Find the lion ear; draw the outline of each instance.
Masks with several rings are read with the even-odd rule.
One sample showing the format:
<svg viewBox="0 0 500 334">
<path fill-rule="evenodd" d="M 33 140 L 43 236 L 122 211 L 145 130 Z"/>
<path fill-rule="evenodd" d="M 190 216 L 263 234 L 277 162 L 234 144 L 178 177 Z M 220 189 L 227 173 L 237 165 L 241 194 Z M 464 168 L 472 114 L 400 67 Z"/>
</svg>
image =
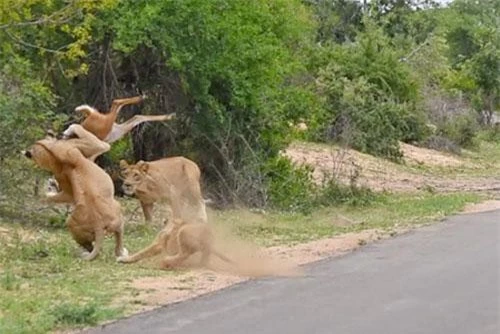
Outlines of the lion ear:
<svg viewBox="0 0 500 334">
<path fill-rule="evenodd" d="M 120 160 L 119 165 L 120 169 L 125 169 L 130 165 L 126 162 L 128 161 L 122 160 Z"/>
<path fill-rule="evenodd" d="M 138 164 L 140 169 L 143 173 L 147 173 L 149 166 L 149 164 L 143 161 L 140 161 Z"/>
</svg>

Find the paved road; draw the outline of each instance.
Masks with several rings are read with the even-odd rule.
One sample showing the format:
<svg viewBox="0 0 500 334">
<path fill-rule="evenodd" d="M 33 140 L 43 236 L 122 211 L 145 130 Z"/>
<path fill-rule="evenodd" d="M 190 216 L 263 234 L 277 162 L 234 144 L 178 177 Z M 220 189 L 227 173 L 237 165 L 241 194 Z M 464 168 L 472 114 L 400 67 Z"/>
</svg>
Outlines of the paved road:
<svg viewBox="0 0 500 334">
<path fill-rule="evenodd" d="M 394 239 L 371 245 L 344 257 L 325 260 L 310 266 L 306 277 L 300 278 L 256 280 L 234 286 L 223 291 L 135 316 L 86 333 L 144 333 L 263 334 L 269 333 L 306 334 L 328 333 L 343 334 L 417 334 L 496 334 L 500 333 L 500 211 L 455 217 L 443 222 Z"/>
</svg>

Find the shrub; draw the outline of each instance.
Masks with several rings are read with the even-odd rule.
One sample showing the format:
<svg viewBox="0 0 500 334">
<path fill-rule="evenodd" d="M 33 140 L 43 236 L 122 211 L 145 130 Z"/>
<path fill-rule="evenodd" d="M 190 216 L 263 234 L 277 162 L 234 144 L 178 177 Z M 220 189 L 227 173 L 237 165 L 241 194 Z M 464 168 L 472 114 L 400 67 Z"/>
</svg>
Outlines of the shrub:
<svg viewBox="0 0 500 334">
<path fill-rule="evenodd" d="M 59 325 L 96 325 L 99 319 L 99 310 L 97 306 L 93 304 L 83 305 L 66 303 L 58 305 L 52 309 L 51 314 L 55 319 L 55 323 Z"/>
<path fill-rule="evenodd" d="M 203 167 L 206 180 L 213 183 L 213 190 L 222 201 L 229 202 L 238 194 L 239 199 L 250 205 L 255 202 L 256 194 L 240 176 L 244 172 L 259 180 L 260 168 L 255 168 L 255 161 L 265 165 L 269 159 L 273 160 L 290 139 L 287 120 L 304 116 L 310 103 L 296 96 L 303 72 L 300 51 L 304 44 L 311 43 L 314 25 L 311 18 L 300 0 L 257 1 L 208 1 L 202 0 L 168 1 L 156 0 L 152 1 L 123 1 L 116 11 L 108 14 L 109 31 L 102 36 L 113 36 L 112 44 L 118 59 L 134 59 L 132 65 L 119 67 L 124 77 L 135 77 L 134 82 L 156 99 L 171 99 L 183 106 L 177 112 L 176 132 L 169 142 L 182 145 L 183 152 L 193 152 L 197 162 Z M 176 95 L 164 97 L 174 90 Z M 150 140 L 147 145 L 155 146 Z"/>
<path fill-rule="evenodd" d="M 415 139 L 420 137 L 423 132 L 423 126 L 418 119 L 410 115 L 405 104 L 399 104 L 389 99 L 384 99 L 373 84 L 369 84 L 364 78 L 353 80 L 344 78 L 334 82 L 334 78 L 329 79 L 328 74 L 321 79 L 326 91 L 331 98 L 330 120 L 326 122 L 327 126 L 324 130 L 324 139 L 345 143 L 358 150 L 375 155 L 386 157 L 393 160 L 399 160 L 402 156 L 399 147 L 399 141 L 408 138 Z M 412 129 L 416 132 L 411 133 Z"/>
<path fill-rule="evenodd" d="M 491 142 L 500 142 L 500 124 L 496 124 L 486 129 L 480 132 L 479 132 L 477 137 L 483 140 Z"/>
<path fill-rule="evenodd" d="M 424 141 L 422 142 L 423 146 L 435 150 L 449 152 L 457 155 L 461 154 L 461 149 L 459 145 L 458 145 L 450 139 L 446 137 L 436 135 L 432 135 Z"/>
<path fill-rule="evenodd" d="M 470 115 L 460 115 L 439 126 L 438 125 L 437 134 L 441 136 L 448 138 L 456 144 L 461 147 L 470 147 L 474 145 L 476 136 L 479 130 L 479 125 L 476 118 Z"/>
<path fill-rule="evenodd" d="M 353 182 L 348 185 L 341 184 L 332 177 L 323 184 L 316 201 L 318 205 L 328 206 L 344 204 L 355 206 L 365 206 L 371 204 L 380 197 L 368 188 L 357 185 Z"/>
<path fill-rule="evenodd" d="M 289 159 L 282 157 L 278 157 L 269 161 L 264 168 L 268 180 L 267 193 L 270 204 L 276 208 L 283 210 L 307 213 L 311 211 L 314 204 L 316 193 L 316 187 L 313 181 L 312 175 L 313 169 L 309 166 L 294 166 Z"/>
<path fill-rule="evenodd" d="M 318 70 L 316 83 L 320 94 L 324 96 L 325 110 L 322 116 L 325 126 L 316 128 L 317 138 L 325 140 L 341 141 L 358 150 L 394 160 L 400 160 L 399 141 L 420 141 L 428 135 L 424 114 L 416 108 L 418 97 L 418 81 L 414 80 L 407 65 L 399 61 L 399 57 L 382 31 L 366 19 L 365 24 L 371 28 L 358 35 L 358 40 L 354 43 L 323 47 L 323 58 L 329 59 Z"/>
</svg>

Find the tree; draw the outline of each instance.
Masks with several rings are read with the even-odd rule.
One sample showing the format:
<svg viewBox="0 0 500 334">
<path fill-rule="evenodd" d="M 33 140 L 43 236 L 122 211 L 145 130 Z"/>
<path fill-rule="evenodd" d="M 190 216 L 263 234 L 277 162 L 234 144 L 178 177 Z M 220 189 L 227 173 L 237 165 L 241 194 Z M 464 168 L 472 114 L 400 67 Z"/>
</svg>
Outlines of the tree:
<svg viewBox="0 0 500 334">
<path fill-rule="evenodd" d="M 362 24 L 363 8 L 360 2 L 344 0 L 304 0 L 304 3 L 308 5 L 312 10 L 318 23 L 317 34 L 316 38 L 318 42 L 335 41 L 333 42 L 341 43 L 354 40 L 357 32 L 362 28 Z"/>
<path fill-rule="evenodd" d="M 68 2 L 41 0 L 22 1 L 2 0 L 0 4 L 0 93 L 0 136 L 3 140 L 0 144 L 1 156 L 6 156 L 17 151 L 42 134 L 44 129 L 57 119 L 54 112 L 56 100 L 56 96 L 53 91 L 54 78 L 71 76 L 77 73 L 84 73 L 87 65 L 81 60 L 85 53 L 84 47 L 89 42 L 91 25 L 96 11 L 113 5 L 115 1 L 106 0 L 98 3 L 91 1 L 74 1 Z"/>
<path fill-rule="evenodd" d="M 500 101 L 500 2 L 492 0 L 479 1 L 465 0 L 456 0 L 451 5 L 443 21 L 447 29 L 446 37 L 450 46 L 449 56 L 453 66 L 457 71 L 456 80 L 450 84 L 457 88 L 464 90 L 475 104 L 476 109 L 484 116 L 483 121 L 487 123 L 491 120 L 492 114 L 498 106 Z"/>
<path fill-rule="evenodd" d="M 287 141 L 287 116 L 291 113 L 288 94 L 295 90 L 294 78 L 303 71 L 300 61 L 300 53 L 306 43 L 310 43 L 314 27 L 309 14 L 299 1 L 281 0 L 231 1 L 227 0 L 211 1 L 200 0 L 170 1 L 122 1 L 117 10 L 106 15 L 108 24 L 102 36 L 108 36 L 112 50 L 110 57 L 115 65 L 120 64 L 116 76 L 125 78 L 152 96 L 155 109 L 167 111 L 161 105 L 162 101 L 176 101 L 171 107 L 178 115 L 178 126 L 172 140 L 159 140 L 158 133 L 150 141 L 144 136 L 142 142 L 154 148 L 154 142 L 171 143 L 170 154 L 176 151 L 192 157 L 205 168 L 206 179 L 220 186 L 219 194 L 237 191 L 241 194 L 245 193 L 252 198 L 253 187 L 261 189 L 256 179 L 263 180 L 261 167 L 269 159 L 274 158 Z M 238 185 L 246 172 L 245 181 L 250 189 Z M 146 158 L 157 158 L 155 154 Z"/>
</svg>

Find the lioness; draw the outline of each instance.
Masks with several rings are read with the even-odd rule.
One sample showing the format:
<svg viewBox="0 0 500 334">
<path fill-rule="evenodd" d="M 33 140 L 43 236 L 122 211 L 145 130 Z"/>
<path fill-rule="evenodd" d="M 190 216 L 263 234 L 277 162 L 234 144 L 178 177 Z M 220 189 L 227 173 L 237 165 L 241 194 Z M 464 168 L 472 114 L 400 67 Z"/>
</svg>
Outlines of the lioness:
<svg viewBox="0 0 500 334">
<path fill-rule="evenodd" d="M 24 154 L 30 158 L 41 168 L 52 172 L 60 185 L 61 192 L 48 198 L 52 202 L 63 202 L 72 203 L 74 207 L 66 222 L 70 232 L 77 243 L 87 250 L 81 257 L 86 260 L 92 260 L 97 256 L 102 246 L 104 238 L 106 232 L 114 233 L 116 241 L 115 256 L 127 255 L 127 251 L 123 247 L 123 223 L 119 204 L 114 198 L 114 188 L 111 178 L 96 164 L 85 157 L 81 150 L 89 154 L 95 154 L 105 148 L 109 149 L 109 144 L 104 143 L 78 125 L 75 130 L 83 136 L 76 140 L 58 140 L 47 138 L 37 142 Z"/>
<path fill-rule="evenodd" d="M 190 256 L 201 251 L 201 263 L 204 267 L 208 262 L 211 255 L 215 255 L 226 262 L 232 263 L 233 261 L 218 251 L 214 247 L 214 237 L 209 224 L 189 224 L 180 219 L 174 219 L 165 223 L 165 227 L 158 235 L 151 245 L 133 255 L 118 257 L 116 261 L 124 263 L 131 263 L 160 254 L 162 252 L 167 253 L 173 246 L 178 252 L 174 255 L 166 255 L 160 263 L 160 267 L 164 269 L 171 268 L 178 266 Z"/>
<path fill-rule="evenodd" d="M 136 126 L 144 122 L 157 121 L 164 121 L 172 119 L 175 115 L 174 113 L 167 115 L 155 115 L 151 116 L 139 115 L 135 115 L 130 119 L 123 123 L 119 124 L 115 122 L 119 112 L 124 105 L 136 104 L 144 100 L 144 96 L 136 96 L 136 97 L 117 99 L 113 100 L 111 107 L 108 113 L 102 113 L 95 109 L 87 105 L 83 105 L 76 107 L 74 111 L 81 112 L 85 115 L 85 119 L 81 124 L 86 130 L 92 133 L 100 139 L 108 143 L 112 143 L 122 138 Z M 70 138 L 75 134 L 71 127 L 63 132 L 63 138 L 66 139 Z"/>
<path fill-rule="evenodd" d="M 179 218 L 187 222 L 201 222 L 205 223 L 207 219 L 205 204 L 201 191 L 200 182 L 200 170 L 196 163 L 184 157 L 172 157 L 149 162 L 139 161 L 134 165 L 130 165 L 124 160 L 120 161 L 121 173 L 124 179 L 122 187 L 125 194 L 130 196 L 135 195 L 140 201 L 146 221 L 151 221 L 154 203 L 161 200 L 165 200 L 169 204 L 174 218 Z"/>
<path fill-rule="evenodd" d="M 56 188 L 59 189 L 59 192 L 48 197 L 44 201 L 48 203 L 73 203 L 73 192 L 68 175 L 62 172 L 63 168 L 62 163 L 56 156 L 46 149 L 47 145 L 51 145 L 58 140 L 52 135 L 48 135 L 46 138 L 38 141 L 28 150 L 21 152 L 27 157 L 33 159 L 36 164 L 43 169 L 52 172 L 56 181 Z M 89 160 L 94 161 L 96 157 L 110 150 L 110 145 L 100 140 L 91 133 L 85 130 L 81 125 L 73 124 L 70 127 L 77 137 L 66 141 L 70 146 L 79 150 L 83 156 L 88 158 Z"/>
</svg>

